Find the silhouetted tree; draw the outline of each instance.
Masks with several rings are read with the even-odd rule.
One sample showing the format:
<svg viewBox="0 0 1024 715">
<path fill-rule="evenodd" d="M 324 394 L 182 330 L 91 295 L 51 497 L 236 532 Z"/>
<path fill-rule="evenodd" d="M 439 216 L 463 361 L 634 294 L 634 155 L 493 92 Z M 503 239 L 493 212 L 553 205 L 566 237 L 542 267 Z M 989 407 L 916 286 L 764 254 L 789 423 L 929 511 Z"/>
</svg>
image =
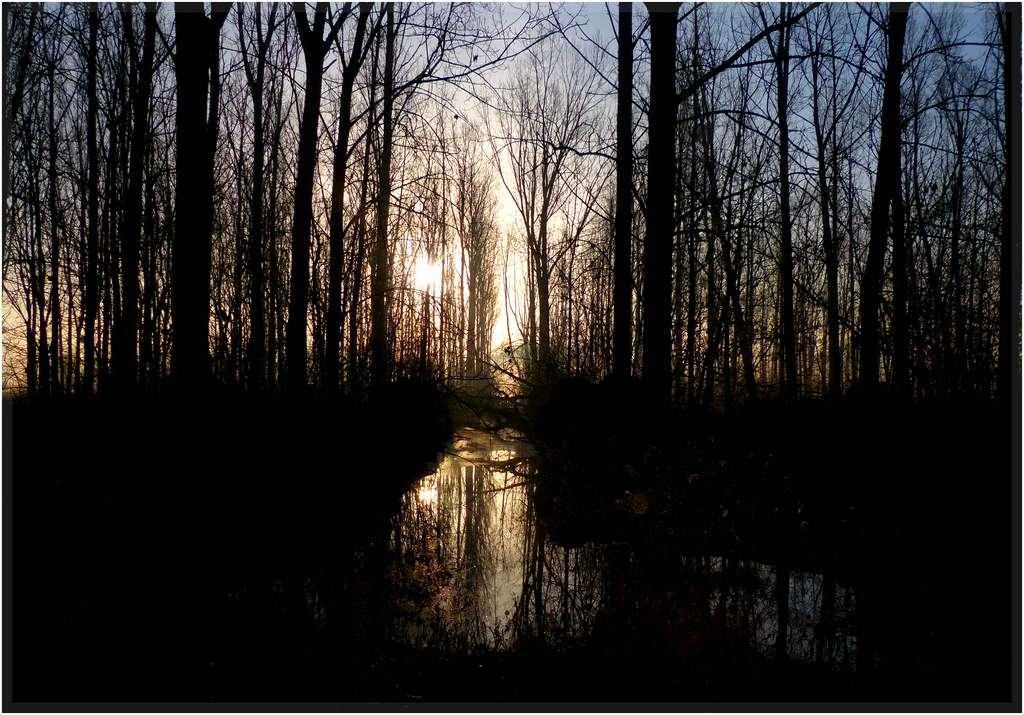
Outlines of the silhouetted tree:
<svg viewBox="0 0 1024 715">
<path fill-rule="evenodd" d="M 310 238 L 313 216 L 312 202 L 319 127 L 324 61 L 327 52 L 341 28 L 347 13 L 332 21 L 328 37 L 323 37 L 324 28 L 327 24 L 328 2 L 317 2 L 312 27 L 307 18 L 305 2 L 295 2 L 293 8 L 305 60 L 306 76 L 302 122 L 300 126 L 292 235 L 291 282 L 287 334 L 287 385 L 289 390 L 299 392 L 304 390 L 308 381 L 307 366 Z"/>
<path fill-rule="evenodd" d="M 619 3 L 618 44 L 618 74 L 616 132 L 616 196 L 614 270 L 614 301 L 613 374 L 620 377 L 630 377 L 632 362 L 632 228 L 633 206 L 632 187 L 633 152 L 632 131 L 633 44 L 632 29 L 632 3 Z"/>
<path fill-rule="evenodd" d="M 901 128 L 899 100 L 903 61 L 902 57 L 909 3 L 891 3 L 889 9 L 888 36 L 889 41 L 881 119 L 877 169 L 871 215 L 871 235 L 861 288 L 861 324 L 860 385 L 869 392 L 878 386 L 879 378 L 879 311 L 881 300 L 883 261 L 887 245 L 890 225 L 890 206 L 896 193 L 900 191 L 900 134 Z"/>
<path fill-rule="evenodd" d="M 265 302 L 266 284 L 264 270 L 264 194 L 266 131 L 264 115 L 264 83 L 271 39 L 276 28 L 279 6 L 276 2 L 269 5 L 265 31 L 262 22 L 262 3 L 256 4 L 253 30 L 255 37 L 253 42 L 255 59 L 251 61 L 246 44 L 246 31 L 243 21 L 243 4 L 238 4 L 238 33 L 243 64 L 249 89 L 252 95 L 253 111 L 253 152 L 252 186 L 249 210 L 249 334 L 247 387 L 251 390 L 261 390 L 266 378 L 265 351 Z"/>
<path fill-rule="evenodd" d="M 798 383 L 794 303 L 794 280 L 790 191 L 789 158 L 790 147 L 788 109 L 789 82 L 790 26 L 786 21 L 791 15 L 790 3 L 780 3 L 779 27 L 779 38 L 776 46 L 769 35 L 769 43 L 772 47 L 776 66 L 777 88 L 777 117 L 779 136 L 780 266 L 782 290 L 783 335 L 785 396 L 788 401 L 793 402 L 798 398 Z"/>
<path fill-rule="evenodd" d="M 644 241 L 643 264 L 644 281 L 643 302 L 643 376 L 653 412 L 660 417 L 668 416 L 671 396 L 670 365 L 671 337 L 671 280 L 674 210 L 675 124 L 678 103 L 676 99 L 676 30 L 678 10 L 682 3 L 648 3 L 651 38 L 651 83 L 648 167 L 647 227 Z"/>
<path fill-rule="evenodd" d="M 384 72 L 383 76 L 382 141 L 378 172 L 377 222 L 372 267 L 371 310 L 371 387 L 378 389 L 389 380 L 389 363 L 387 330 L 388 292 L 390 285 L 390 264 L 388 240 L 388 221 L 391 203 L 391 191 L 392 185 L 391 168 L 394 132 L 395 70 L 395 46 L 397 30 L 394 19 L 394 3 L 388 3 L 385 8 L 386 15 Z"/>
<path fill-rule="evenodd" d="M 355 80 L 372 45 L 371 41 L 365 41 L 366 29 L 372 6 L 367 2 L 361 2 L 351 53 L 347 60 L 343 57 L 342 85 L 339 101 L 338 130 L 334 151 L 331 199 L 330 226 L 330 254 L 326 332 L 326 362 L 324 366 L 324 386 L 329 391 L 337 390 L 340 378 L 340 358 L 342 331 L 342 276 L 344 264 L 344 241 L 346 232 L 344 222 L 344 188 L 350 150 L 349 141 L 352 124 L 351 110 Z"/>
<path fill-rule="evenodd" d="M 122 296 L 120 326 L 114 335 L 114 378 L 120 391 L 129 394 L 135 391 L 138 368 L 137 359 L 139 315 L 139 265 L 140 243 L 143 226 L 143 174 L 148 144 L 150 100 L 153 73 L 158 4 L 146 3 L 142 48 L 138 47 L 135 37 L 131 7 L 120 5 L 126 45 L 134 60 L 136 81 L 132 89 L 132 128 L 128 185 L 122 241 Z"/>
<path fill-rule="evenodd" d="M 214 3 L 209 18 L 201 4 L 179 3 L 175 5 L 176 33 L 176 68 L 178 99 L 176 128 L 177 138 L 176 232 L 174 241 L 172 295 L 173 333 L 172 371 L 180 389 L 205 389 L 210 376 L 209 333 L 213 204 L 213 168 L 216 143 L 219 94 L 219 35 L 231 3 Z"/>
<path fill-rule="evenodd" d="M 1014 140 L 1019 137 L 1020 117 L 1020 56 L 1021 14 L 1019 5 L 1005 2 L 997 13 L 1003 64 L 1003 102 L 1005 166 L 1002 191 L 1000 259 L 999 348 L 997 394 L 1002 401 L 1008 402 L 1015 393 L 1019 396 L 1021 316 L 1021 274 L 1019 270 L 1021 250 L 1020 218 L 1018 212 L 1014 221 L 1014 197 L 1019 197 L 1017 183 L 1020 173 L 1020 156 Z"/>
<path fill-rule="evenodd" d="M 95 383 L 95 334 L 99 297 L 98 275 L 99 213 L 99 160 L 97 142 L 98 101 L 96 88 L 97 74 L 97 40 L 100 18 L 98 6 L 94 6 L 88 14 L 87 84 L 87 160 L 88 164 L 87 193 L 87 208 L 88 233 L 86 249 L 86 260 L 84 297 L 85 309 L 83 388 L 87 394 L 92 394 Z"/>
</svg>

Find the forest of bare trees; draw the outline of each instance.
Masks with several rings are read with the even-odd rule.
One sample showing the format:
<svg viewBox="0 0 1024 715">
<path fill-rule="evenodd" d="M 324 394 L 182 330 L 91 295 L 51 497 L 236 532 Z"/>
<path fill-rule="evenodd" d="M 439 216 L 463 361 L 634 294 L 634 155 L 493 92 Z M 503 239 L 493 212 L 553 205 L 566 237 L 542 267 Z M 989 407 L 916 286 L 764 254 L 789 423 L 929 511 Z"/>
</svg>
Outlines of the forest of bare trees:
<svg viewBox="0 0 1024 715">
<path fill-rule="evenodd" d="M 373 387 L 403 377 L 492 378 L 522 394 L 564 378 L 641 377 L 657 408 L 725 408 L 771 396 L 794 400 L 882 389 L 908 397 L 1009 396 L 1020 373 L 1019 150 L 1010 143 L 1020 119 L 1020 14 L 1000 4 L 769 4 L 531 5 L 358 3 L 5 4 L 3 390 L 40 396 L 106 393 L 137 396 L 222 388 L 363 396 Z"/>
</svg>

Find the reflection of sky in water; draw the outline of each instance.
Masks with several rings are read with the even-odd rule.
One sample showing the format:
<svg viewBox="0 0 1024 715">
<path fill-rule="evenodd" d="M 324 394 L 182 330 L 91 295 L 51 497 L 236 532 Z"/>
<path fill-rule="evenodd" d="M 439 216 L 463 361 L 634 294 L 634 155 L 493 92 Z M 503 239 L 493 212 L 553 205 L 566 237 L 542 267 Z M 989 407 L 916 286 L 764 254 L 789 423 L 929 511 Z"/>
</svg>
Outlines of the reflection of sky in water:
<svg viewBox="0 0 1024 715">
<path fill-rule="evenodd" d="M 518 634 L 535 633 L 537 606 L 543 609 L 548 640 L 585 638 L 593 627 L 606 585 L 606 548 L 592 544 L 568 551 L 540 540 L 527 481 L 530 451 L 522 442 L 493 438 L 479 430 L 463 429 L 453 438 L 452 446 L 435 473 L 426 477 L 404 497 L 401 513 L 396 520 L 392 546 L 398 558 L 392 576 L 392 592 L 398 594 L 393 627 L 395 637 L 415 644 L 457 650 L 480 646 L 501 647 Z M 790 575 L 788 647 L 789 657 L 803 661 L 823 660 L 838 667 L 852 666 L 856 639 L 850 632 L 847 616 L 854 606 L 851 588 L 819 574 L 794 572 Z M 777 629 L 774 566 L 741 560 L 729 569 L 721 557 L 713 557 L 705 567 L 719 585 L 712 591 L 710 607 L 747 620 L 756 649 L 772 656 Z M 822 619 L 823 601 L 832 601 L 832 618 Z"/>
<path fill-rule="evenodd" d="M 493 645 L 510 622 L 523 589 L 524 556 L 527 538 L 532 532 L 528 517 L 529 501 L 524 479 L 505 465 L 523 451 L 519 446 L 466 429 L 453 440 L 453 454 L 446 455 L 435 473 L 424 478 L 405 499 L 397 522 L 394 543 L 400 553 L 402 591 L 413 595 L 404 605 L 398 630 L 418 644 L 464 646 Z"/>
</svg>

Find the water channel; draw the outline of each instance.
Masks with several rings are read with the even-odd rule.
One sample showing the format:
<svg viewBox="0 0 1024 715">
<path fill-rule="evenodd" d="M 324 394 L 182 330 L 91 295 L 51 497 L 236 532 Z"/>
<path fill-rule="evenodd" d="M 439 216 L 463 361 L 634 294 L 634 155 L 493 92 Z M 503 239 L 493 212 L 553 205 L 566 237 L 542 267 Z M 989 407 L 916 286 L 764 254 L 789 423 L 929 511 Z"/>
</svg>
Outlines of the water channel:
<svg viewBox="0 0 1024 715">
<path fill-rule="evenodd" d="M 673 583 L 689 583 L 690 594 L 664 593 L 631 583 L 639 555 L 629 543 L 588 543 L 572 549 L 554 544 L 532 506 L 537 457 L 533 446 L 513 433 L 494 435 L 475 428 L 458 429 L 435 470 L 404 495 L 399 514 L 393 520 L 386 588 L 389 638 L 404 644 L 459 653 L 513 649 L 529 643 L 553 650 L 608 641 L 610 633 L 623 642 L 677 656 L 717 653 L 728 647 L 776 656 L 779 599 L 774 566 L 732 556 L 673 554 L 680 576 Z M 857 647 L 854 589 L 833 575 L 791 571 L 785 618 L 786 652 L 790 660 L 822 664 L 833 670 L 855 670 Z"/>
</svg>

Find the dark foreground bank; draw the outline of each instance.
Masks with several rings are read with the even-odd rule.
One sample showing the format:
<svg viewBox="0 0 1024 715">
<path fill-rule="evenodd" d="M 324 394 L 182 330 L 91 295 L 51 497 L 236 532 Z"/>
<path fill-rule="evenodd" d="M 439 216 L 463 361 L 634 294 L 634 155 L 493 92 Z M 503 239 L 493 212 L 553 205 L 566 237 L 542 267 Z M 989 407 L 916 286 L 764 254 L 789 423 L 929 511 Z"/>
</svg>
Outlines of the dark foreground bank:
<svg viewBox="0 0 1024 715">
<path fill-rule="evenodd" d="M 539 417 L 543 459 L 537 475 L 537 509 L 553 539 L 596 539 L 630 555 L 630 581 L 612 586 L 621 599 L 587 641 L 543 645 L 525 639 L 501 651 L 414 648 L 386 638 L 388 534 L 401 494 L 431 469 L 452 429 L 438 393 L 409 386 L 372 406 L 240 399 L 191 403 L 28 403 L 14 406 L 13 472 L 9 481 L 13 622 L 4 625 L 13 646 L 13 702 L 294 702 L 404 702 L 1008 702 L 1014 697 L 1012 615 L 1020 605 L 1013 592 L 1010 424 L 990 405 L 760 406 L 727 417 L 692 416 L 651 431 L 585 424 L 595 413 L 555 406 Z M 748 646 L 706 612 L 691 572 L 665 566 L 695 552 L 772 564 L 774 568 L 838 574 L 856 585 L 858 645 L 871 654 L 853 667 L 829 668 L 777 658 Z M 559 509 L 543 506 L 545 492 L 558 494 Z"/>
</svg>

